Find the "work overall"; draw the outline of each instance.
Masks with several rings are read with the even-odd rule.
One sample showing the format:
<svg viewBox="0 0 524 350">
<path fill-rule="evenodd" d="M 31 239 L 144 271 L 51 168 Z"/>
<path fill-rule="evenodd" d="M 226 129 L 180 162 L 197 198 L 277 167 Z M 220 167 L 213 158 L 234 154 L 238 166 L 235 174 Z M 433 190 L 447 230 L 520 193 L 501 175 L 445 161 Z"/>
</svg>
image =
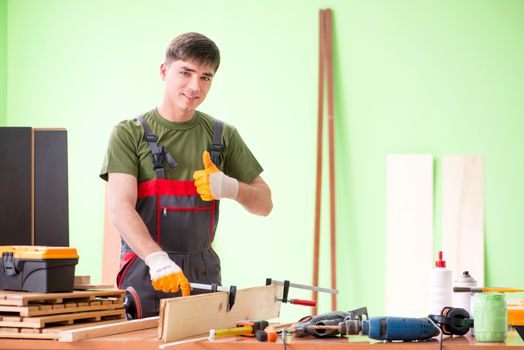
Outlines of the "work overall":
<svg viewBox="0 0 524 350">
<path fill-rule="evenodd" d="M 136 209 L 147 227 L 152 237 L 177 265 L 181 267 L 189 282 L 221 285 L 220 261 L 216 253 L 211 247 L 218 221 L 219 201 L 202 201 L 192 180 L 167 180 L 164 175 L 164 161 L 174 170 L 176 161 L 163 146 L 158 146 L 156 137 L 143 117 L 136 118 L 142 125 L 145 131 L 145 139 L 151 150 L 156 179 L 140 183 L 138 187 Z M 120 271 L 117 277 L 117 287 L 127 291 L 126 310 L 129 318 L 141 318 L 158 315 L 160 299 L 178 296 L 182 293 L 166 293 L 154 290 L 150 278 L 149 270 L 144 261 L 135 254 L 126 242 L 122 238 L 122 243 Z M 213 143 L 210 151 L 212 160 L 218 167 L 220 152 L 222 148 L 221 138 L 223 123 L 216 119 L 214 128 Z M 195 289 L 191 294 L 198 294 Z M 127 307 L 130 302 L 132 307 Z"/>
</svg>

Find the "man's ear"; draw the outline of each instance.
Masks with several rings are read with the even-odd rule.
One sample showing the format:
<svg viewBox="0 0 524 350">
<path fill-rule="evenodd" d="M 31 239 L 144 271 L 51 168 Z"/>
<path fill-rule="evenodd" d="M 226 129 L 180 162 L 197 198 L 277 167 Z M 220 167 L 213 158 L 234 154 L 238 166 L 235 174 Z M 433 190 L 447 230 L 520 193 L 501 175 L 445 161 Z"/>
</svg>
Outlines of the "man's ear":
<svg viewBox="0 0 524 350">
<path fill-rule="evenodd" d="M 168 67 L 166 63 L 162 63 L 160 66 L 160 76 L 163 82 L 164 80 L 165 82 L 166 78 L 168 69 Z"/>
</svg>

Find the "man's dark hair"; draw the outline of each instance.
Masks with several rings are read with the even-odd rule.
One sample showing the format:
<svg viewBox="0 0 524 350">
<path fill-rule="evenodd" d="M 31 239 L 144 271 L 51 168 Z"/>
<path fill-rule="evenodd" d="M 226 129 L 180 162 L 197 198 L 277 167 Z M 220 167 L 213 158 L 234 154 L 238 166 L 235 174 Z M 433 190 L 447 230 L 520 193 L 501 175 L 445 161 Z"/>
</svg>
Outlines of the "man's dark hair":
<svg viewBox="0 0 524 350">
<path fill-rule="evenodd" d="M 173 39 L 166 50 L 166 63 L 169 64 L 176 60 L 193 61 L 198 64 L 207 64 L 212 65 L 216 73 L 220 63 L 220 53 L 218 48 L 214 42 L 205 36 L 201 34 L 193 32 L 189 32 L 180 35 Z"/>
</svg>

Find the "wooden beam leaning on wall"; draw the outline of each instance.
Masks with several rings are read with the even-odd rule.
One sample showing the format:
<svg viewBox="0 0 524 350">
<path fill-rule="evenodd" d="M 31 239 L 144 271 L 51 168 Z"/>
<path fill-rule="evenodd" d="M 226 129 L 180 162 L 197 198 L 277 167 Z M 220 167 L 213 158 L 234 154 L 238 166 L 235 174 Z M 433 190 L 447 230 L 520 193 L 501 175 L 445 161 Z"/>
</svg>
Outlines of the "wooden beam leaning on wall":
<svg viewBox="0 0 524 350">
<path fill-rule="evenodd" d="M 178 340 L 207 333 L 210 329 L 234 327 L 237 321 L 249 319 L 254 320 L 270 320 L 279 316 L 281 303 L 276 299 L 282 296 L 282 287 L 274 285 L 237 290 L 234 304 L 231 310 L 227 312 L 228 300 L 228 293 L 224 292 L 197 295 L 186 297 L 161 299 L 160 311 L 159 338 L 165 342 Z"/>
<path fill-rule="evenodd" d="M 335 195 L 335 169 L 334 146 L 334 104 L 333 81 L 332 48 L 332 13 L 331 9 L 325 9 L 319 11 L 319 48 L 318 105 L 317 138 L 316 197 L 315 204 L 314 243 L 313 262 L 313 275 L 312 280 L 313 286 L 319 286 L 319 265 L 320 243 L 320 229 L 322 178 L 323 133 L 324 98 L 325 80 L 327 85 L 328 133 L 329 161 L 329 183 L 330 243 L 331 288 L 336 290 L 336 250 Z M 336 294 L 332 294 L 332 311 L 337 310 L 336 298 Z M 313 291 L 312 298 L 316 303 L 318 300 L 318 292 Z M 316 316 L 318 309 L 316 305 L 312 310 L 312 314 Z"/>
</svg>

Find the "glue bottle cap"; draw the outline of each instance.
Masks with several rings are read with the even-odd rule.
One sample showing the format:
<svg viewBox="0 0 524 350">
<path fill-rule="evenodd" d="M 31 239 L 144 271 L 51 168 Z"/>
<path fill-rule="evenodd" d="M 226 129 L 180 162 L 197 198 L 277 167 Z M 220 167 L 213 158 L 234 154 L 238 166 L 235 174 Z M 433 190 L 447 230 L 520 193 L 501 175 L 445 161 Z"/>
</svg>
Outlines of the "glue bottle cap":
<svg viewBox="0 0 524 350">
<path fill-rule="evenodd" d="M 445 268 L 446 266 L 446 261 L 441 258 L 443 258 L 443 254 L 442 251 L 439 251 L 438 254 L 438 259 L 435 263 L 435 266 L 438 268 Z"/>
</svg>

